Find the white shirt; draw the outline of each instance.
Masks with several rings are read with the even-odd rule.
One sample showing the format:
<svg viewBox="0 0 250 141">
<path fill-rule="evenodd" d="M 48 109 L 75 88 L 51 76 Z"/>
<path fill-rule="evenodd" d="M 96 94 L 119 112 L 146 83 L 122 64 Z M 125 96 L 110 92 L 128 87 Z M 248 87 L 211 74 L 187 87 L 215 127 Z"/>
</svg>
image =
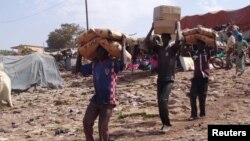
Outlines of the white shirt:
<svg viewBox="0 0 250 141">
<path fill-rule="evenodd" d="M 235 42 L 235 38 L 232 34 L 228 39 L 227 44 L 227 52 L 229 48 L 233 48 L 235 46 L 236 40 Z"/>
</svg>

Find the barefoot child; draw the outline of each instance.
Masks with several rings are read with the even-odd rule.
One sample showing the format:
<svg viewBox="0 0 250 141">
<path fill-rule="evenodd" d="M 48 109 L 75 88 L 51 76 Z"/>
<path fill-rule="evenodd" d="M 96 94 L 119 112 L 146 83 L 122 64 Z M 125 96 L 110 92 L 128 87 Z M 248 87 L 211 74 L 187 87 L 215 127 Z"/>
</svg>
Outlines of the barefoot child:
<svg viewBox="0 0 250 141">
<path fill-rule="evenodd" d="M 113 108 L 115 107 L 116 103 L 115 99 L 116 93 L 116 84 L 117 76 L 118 72 L 122 70 L 123 68 L 123 58 L 124 46 L 123 44 L 122 59 L 120 60 L 110 58 L 108 53 L 102 46 L 98 46 L 96 50 L 97 56 L 97 57 L 90 65 L 84 66 L 90 68 L 86 69 L 83 70 L 90 70 L 84 72 L 82 75 L 87 76 L 91 74 L 93 75 L 93 80 L 94 84 L 95 92 L 93 96 L 90 101 L 83 119 L 83 124 L 86 141 L 94 141 L 93 134 L 93 126 L 96 119 L 99 115 L 98 131 L 99 129 L 99 140 L 102 141 L 107 141 L 109 140 L 109 136 L 108 127 L 109 121 L 112 114 Z"/>
</svg>

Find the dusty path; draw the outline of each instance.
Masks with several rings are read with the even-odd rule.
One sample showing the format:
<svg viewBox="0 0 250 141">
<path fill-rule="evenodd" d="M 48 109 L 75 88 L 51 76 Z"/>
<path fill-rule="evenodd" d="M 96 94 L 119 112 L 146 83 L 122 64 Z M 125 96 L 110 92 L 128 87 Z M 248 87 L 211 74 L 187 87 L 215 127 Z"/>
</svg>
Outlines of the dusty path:
<svg viewBox="0 0 250 141">
<path fill-rule="evenodd" d="M 207 115 L 205 119 L 200 119 L 193 121 L 186 120 L 190 116 L 189 100 L 185 94 L 189 91 L 190 85 L 189 79 L 192 77 L 192 72 L 178 72 L 176 76 L 176 81 L 171 96 L 169 104 L 170 114 L 173 126 L 167 134 L 162 134 L 158 131 L 161 126 L 156 103 L 156 76 L 143 72 L 137 72 L 133 75 L 129 72 L 123 72 L 120 76 L 118 84 L 118 94 L 117 98 L 119 103 L 115 109 L 110 124 L 110 133 L 112 138 L 119 141 L 135 141 L 159 141 L 178 140 L 182 141 L 195 140 L 207 140 L 207 124 L 250 124 L 250 76 L 250 70 L 247 70 L 245 74 L 238 78 L 233 78 L 234 70 L 227 71 L 223 70 L 215 70 L 212 74 L 216 80 L 210 83 L 207 101 Z M 0 141 L 46 141 L 50 140 L 61 141 L 84 141 L 84 136 L 82 130 L 82 118 L 90 98 L 94 92 L 92 82 L 90 78 L 86 78 L 73 76 L 68 73 L 62 73 L 66 86 L 62 89 L 51 90 L 40 88 L 36 91 L 31 90 L 21 93 L 13 93 L 13 98 L 14 108 L 0 107 Z M 95 123 L 95 137 L 98 138 L 97 125 Z"/>
</svg>

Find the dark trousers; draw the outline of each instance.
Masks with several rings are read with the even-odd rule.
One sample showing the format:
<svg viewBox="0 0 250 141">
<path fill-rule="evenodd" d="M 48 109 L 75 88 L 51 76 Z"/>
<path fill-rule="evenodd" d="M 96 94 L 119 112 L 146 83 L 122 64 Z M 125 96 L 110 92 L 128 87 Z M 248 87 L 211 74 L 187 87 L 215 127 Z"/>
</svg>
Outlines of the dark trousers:
<svg viewBox="0 0 250 141">
<path fill-rule="evenodd" d="M 110 118 L 112 114 L 112 111 L 114 107 L 114 105 L 103 105 L 105 104 L 99 105 L 92 102 L 91 101 L 86 110 L 86 111 L 85 115 L 83 119 L 83 123 L 84 131 L 86 139 L 86 141 L 94 141 L 93 134 L 93 126 L 96 119 L 99 114 L 99 121 L 98 125 L 99 135 L 99 141 L 108 141 L 109 139 L 108 125 Z"/>
<path fill-rule="evenodd" d="M 171 126 L 169 116 L 168 105 L 169 95 L 170 95 L 173 84 L 173 81 L 159 81 L 158 79 L 157 84 L 157 96 L 159 112 L 160 117 L 163 125 Z"/>
<path fill-rule="evenodd" d="M 205 116 L 205 105 L 207 93 L 208 87 L 208 78 L 193 78 L 192 81 L 190 93 L 191 112 L 191 117 L 197 117 L 197 107 L 196 102 L 197 96 L 199 100 L 200 116 L 200 117 Z"/>
</svg>

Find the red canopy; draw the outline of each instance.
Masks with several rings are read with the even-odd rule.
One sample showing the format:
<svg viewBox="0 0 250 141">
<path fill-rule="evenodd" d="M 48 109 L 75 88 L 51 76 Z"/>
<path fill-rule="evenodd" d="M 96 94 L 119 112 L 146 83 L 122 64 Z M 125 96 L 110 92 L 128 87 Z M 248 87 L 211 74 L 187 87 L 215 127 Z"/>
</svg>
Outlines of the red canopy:
<svg viewBox="0 0 250 141">
<path fill-rule="evenodd" d="M 213 28 L 216 26 L 218 26 L 229 23 L 235 24 L 240 27 L 241 30 L 244 31 L 250 30 L 250 5 L 248 5 L 248 6 L 241 9 L 236 10 L 232 11 L 224 11 L 224 10 L 213 13 L 209 13 L 202 15 L 186 16 L 181 19 L 181 24 L 183 29 L 188 28 L 193 28 L 197 26 L 198 25 L 202 25 L 209 28 Z"/>
</svg>

